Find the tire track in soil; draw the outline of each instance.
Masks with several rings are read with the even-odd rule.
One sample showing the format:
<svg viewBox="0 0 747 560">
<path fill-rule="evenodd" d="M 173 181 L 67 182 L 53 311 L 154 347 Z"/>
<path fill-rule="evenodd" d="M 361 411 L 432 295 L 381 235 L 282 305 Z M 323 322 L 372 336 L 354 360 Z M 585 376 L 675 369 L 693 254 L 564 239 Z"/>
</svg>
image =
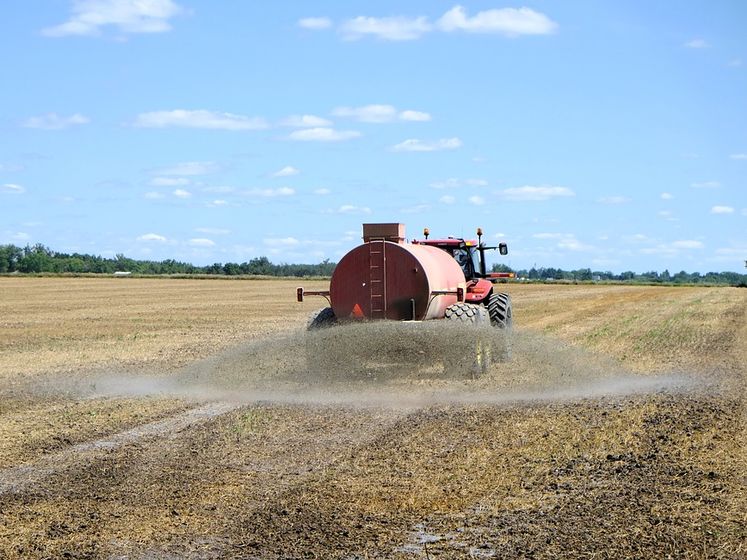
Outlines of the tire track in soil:
<svg viewBox="0 0 747 560">
<path fill-rule="evenodd" d="M 93 461 L 99 456 L 119 448 L 126 444 L 137 442 L 146 438 L 160 438 L 173 439 L 179 436 L 185 430 L 237 409 L 242 404 L 223 402 L 212 402 L 191 409 L 183 413 L 164 419 L 146 424 L 100 439 L 75 445 L 57 453 L 46 455 L 38 460 L 0 470 L 0 495 L 19 493 L 32 486 L 37 485 L 47 478 L 64 470 L 68 470 Z"/>
</svg>

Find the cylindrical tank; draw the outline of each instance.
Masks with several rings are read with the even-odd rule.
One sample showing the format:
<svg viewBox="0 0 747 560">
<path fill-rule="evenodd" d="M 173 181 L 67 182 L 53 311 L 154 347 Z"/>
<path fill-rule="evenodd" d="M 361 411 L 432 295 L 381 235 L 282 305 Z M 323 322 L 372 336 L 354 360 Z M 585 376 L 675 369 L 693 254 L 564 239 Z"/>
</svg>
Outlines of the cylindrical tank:
<svg viewBox="0 0 747 560">
<path fill-rule="evenodd" d="M 338 319 L 367 319 L 420 320 L 442 318 L 447 307 L 457 301 L 457 295 L 433 295 L 434 291 L 456 291 L 458 287 L 464 288 L 466 283 L 461 267 L 448 253 L 436 247 L 378 240 L 365 243 L 351 250 L 338 262 L 332 277 L 330 287 L 330 297 L 335 315 Z"/>
</svg>

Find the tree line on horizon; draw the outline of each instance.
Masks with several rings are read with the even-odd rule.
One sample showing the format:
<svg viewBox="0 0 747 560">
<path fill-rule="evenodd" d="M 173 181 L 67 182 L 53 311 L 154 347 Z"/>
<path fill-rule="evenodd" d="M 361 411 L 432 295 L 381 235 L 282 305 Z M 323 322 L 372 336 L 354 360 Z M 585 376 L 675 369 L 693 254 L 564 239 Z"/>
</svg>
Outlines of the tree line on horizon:
<svg viewBox="0 0 747 560">
<path fill-rule="evenodd" d="M 77 253 L 68 254 L 54 251 L 42 244 L 19 247 L 13 245 L 0 245 L 0 273 L 33 273 L 110 274 L 128 272 L 133 274 L 158 275 L 196 274 L 229 276 L 246 275 L 293 277 L 330 276 L 337 264 L 326 259 L 319 264 L 274 264 L 265 255 L 242 263 L 215 263 L 210 265 L 200 266 L 171 259 L 161 261 L 137 260 L 118 254 L 113 258 Z M 650 283 L 693 284 L 718 284 L 747 287 L 747 275 L 734 272 L 709 272 L 705 274 L 681 271 L 673 274 L 667 270 L 638 273 L 628 271 L 617 274 L 609 271 L 594 271 L 589 268 L 570 270 L 548 267 L 515 270 L 503 264 L 497 264 L 492 267 L 492 272 L 513 272 L 518 279 L 551 282 L 581 282 L 604 281 Z"/>
</svg>

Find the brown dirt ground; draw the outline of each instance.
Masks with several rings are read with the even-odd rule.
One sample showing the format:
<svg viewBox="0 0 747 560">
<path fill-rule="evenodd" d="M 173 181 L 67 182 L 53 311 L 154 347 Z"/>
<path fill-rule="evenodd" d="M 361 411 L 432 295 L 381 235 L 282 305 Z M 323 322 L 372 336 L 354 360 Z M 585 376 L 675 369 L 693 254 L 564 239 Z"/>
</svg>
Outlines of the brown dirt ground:
<svg viewBox="0 0 747 560">
<path fill-rule="evenodd" d="M 320 300 L 295 303 L 294 281 L 0 278 L 0 482 L 10 483 L 20 470 L 37 475 L 31 483 L 0 493 L 0 558 L 744 558 L 747 554 L 747 490 L 746 485 L 747 289 L 505 284 L 513 299 L 517 333 L 512 359 L 477 381 L 404 378 L 371 388 L 366 383 L 311 385 L 295 378 L 302 349 L 300 329 Z M 238 398 L 228 412 L 177 425 L 167 421 L 197 406 L 197 394 L 147 389 L 156 377 L 162 388 L 197 382 L 219 388 L 221 398 Z M 145 388 L 122 396 L 100 396 L 103 378 Z M 96 444 L 141 425 L 143 437 L 120 438 L 121 444 L 107 449 Z M 252 376 L 289 399 L 253 392 Z M 645 391 L 627 391 L 641 381 L 675 379 Z M 146 429 L 161 421 L 173 428 L 168 434 Z M 337 402 L 334 397 L 343 391 L 359 397 Z M 610 391 L 587 390 L 594 383 Z M 433 398 L 434 390 L 450 398 Z"/>
</svg>

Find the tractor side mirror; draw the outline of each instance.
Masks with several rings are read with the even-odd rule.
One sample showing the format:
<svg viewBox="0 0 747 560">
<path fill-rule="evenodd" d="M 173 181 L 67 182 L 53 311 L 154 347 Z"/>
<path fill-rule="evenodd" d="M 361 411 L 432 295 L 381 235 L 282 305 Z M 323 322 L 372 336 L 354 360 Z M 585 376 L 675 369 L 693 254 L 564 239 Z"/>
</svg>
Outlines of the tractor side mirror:
<svg viewBox="0 0 747 560">
<path fill-rule="evenodd" d="M 506 243 L 499 243 L 498 250 L 499 248 L 499 253 L 504 256 L 508 254 L 508 248 Z"/>
</svg>

